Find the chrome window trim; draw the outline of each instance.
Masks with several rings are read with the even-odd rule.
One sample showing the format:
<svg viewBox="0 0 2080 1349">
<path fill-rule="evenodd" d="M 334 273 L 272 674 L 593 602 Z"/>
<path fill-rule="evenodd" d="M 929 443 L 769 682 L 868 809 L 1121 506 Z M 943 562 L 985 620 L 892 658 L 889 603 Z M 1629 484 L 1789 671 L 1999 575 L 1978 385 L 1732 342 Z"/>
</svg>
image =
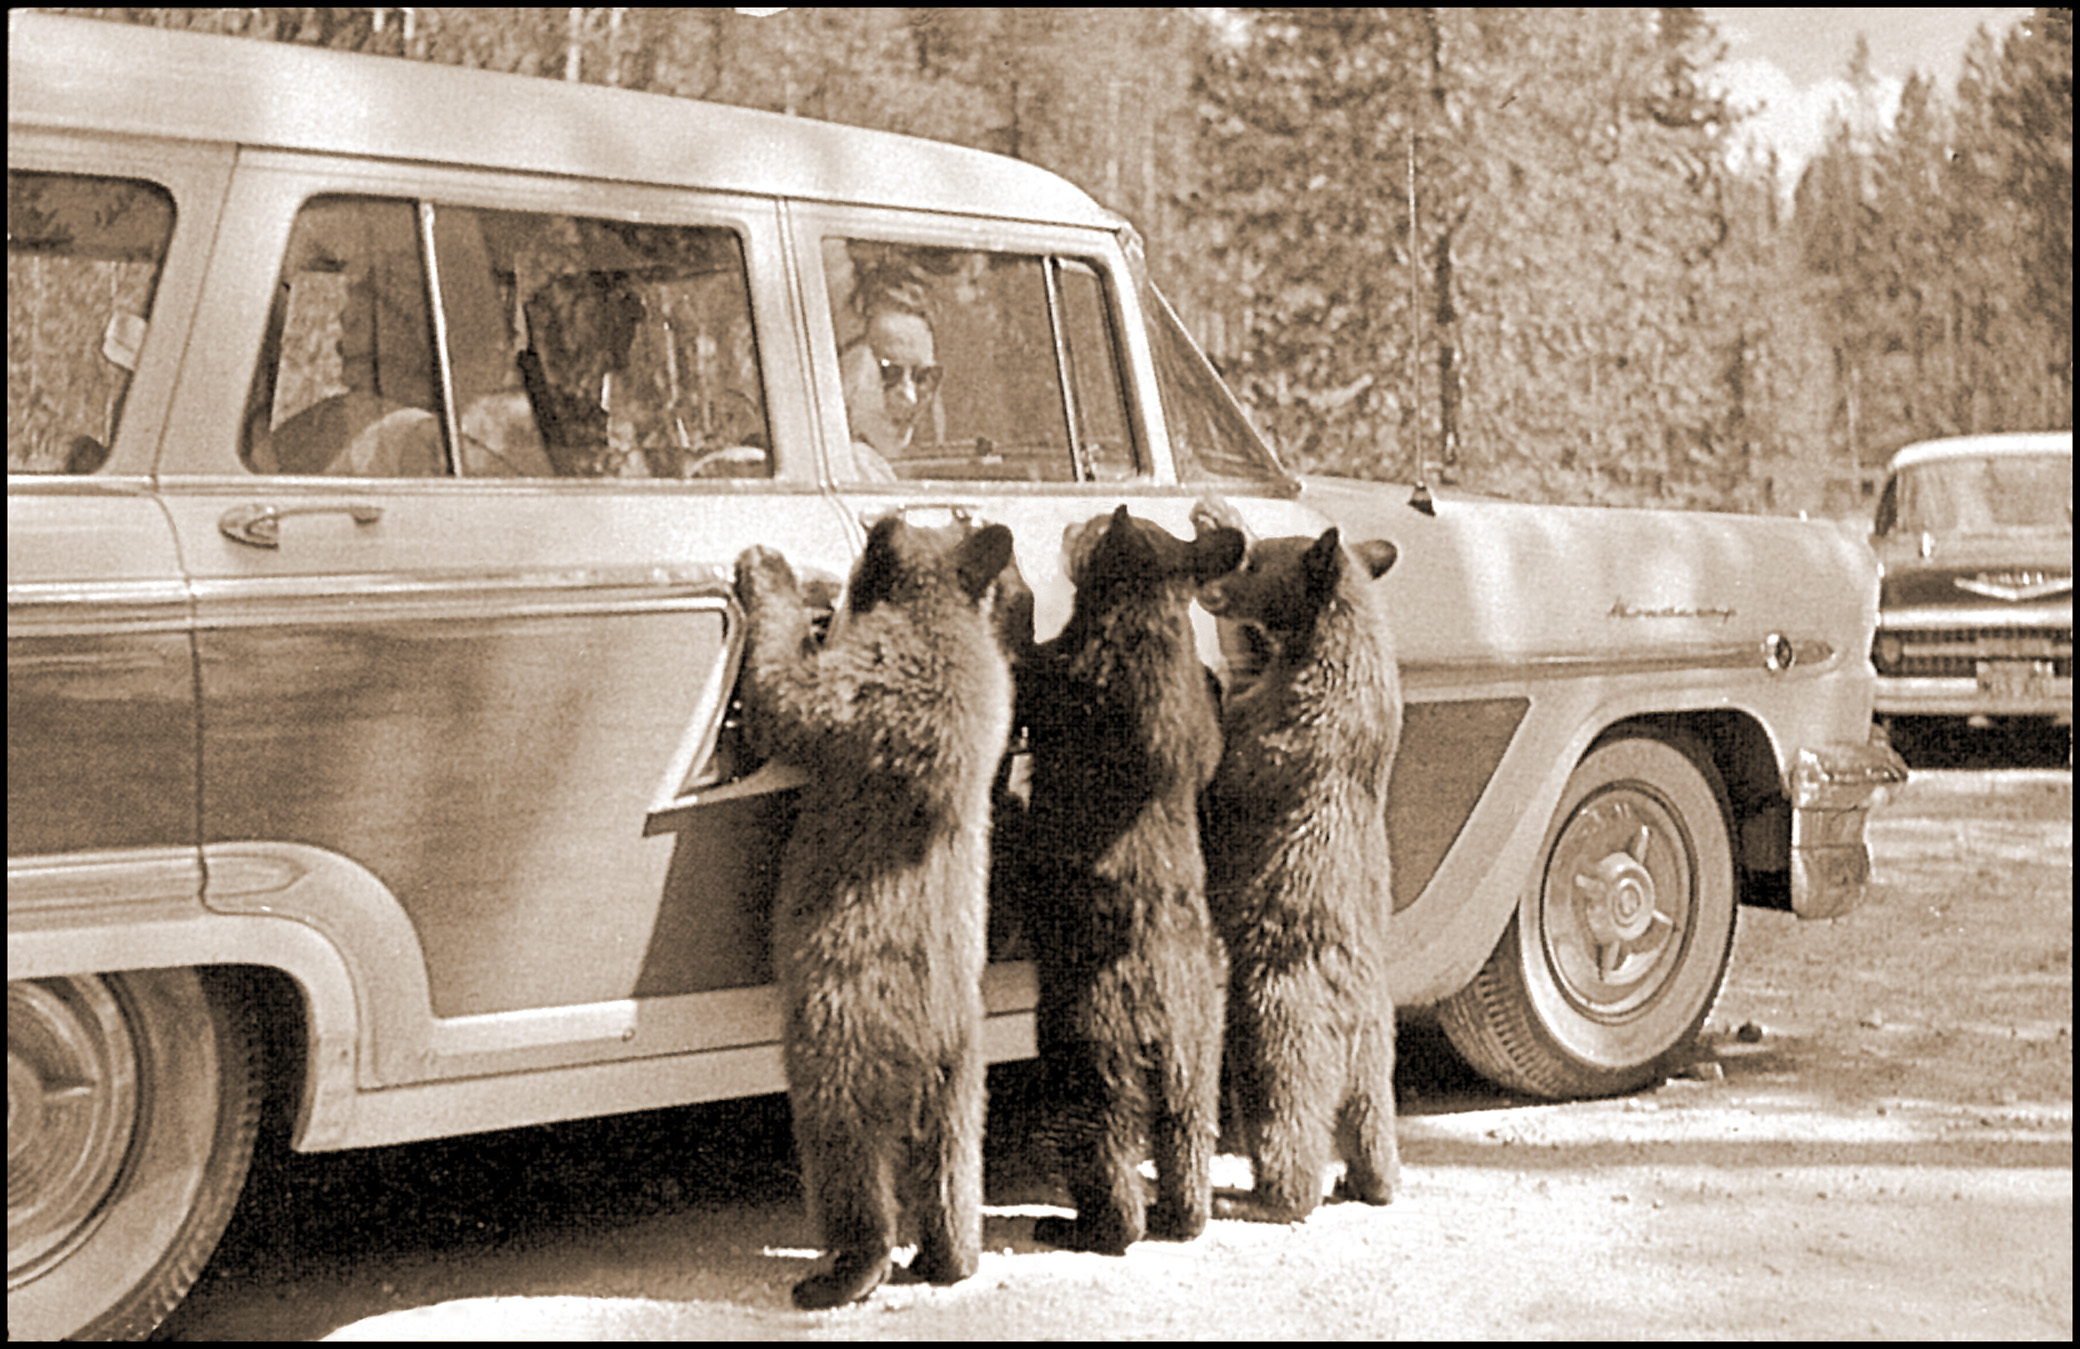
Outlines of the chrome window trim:
<svg viewBox="0 0 2080 1349">
<path fill-rule="evenodd" d="M 431 326 L 432 362 L 441 404 L 441 424 L 443 431 L 443 456 L 447 478 L 464 478 L 457 396 L 453 368 L 446 300 L 441 284 L 440 261 L 435 238 L 436 203 L 420 197 L 414 201 L 418 240 L 421 253 L 421 280 L 425 290 Z"/>
</svg>

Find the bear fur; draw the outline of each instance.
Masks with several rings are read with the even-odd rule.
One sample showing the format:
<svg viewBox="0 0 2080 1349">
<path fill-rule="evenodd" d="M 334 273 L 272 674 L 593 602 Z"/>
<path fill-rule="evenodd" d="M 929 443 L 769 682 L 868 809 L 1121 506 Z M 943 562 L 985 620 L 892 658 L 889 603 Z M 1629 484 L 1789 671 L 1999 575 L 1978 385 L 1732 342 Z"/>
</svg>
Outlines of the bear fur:
<svg viewBox="0 0 2080 1349">
<path fill-rule="evenodd" d="M 1223 715 L 1224 754 L 1203 802 L 1208 900 L 1230 960 L 1225 1064 L 1230 1104 L 1255 1166 L 1254 1203 L 1236 1215 L 1292 1222 L 1312 1212 L 1336 1153 L 1347 1162 L 1342 1193 L 1369 1203 L 1389 1202 L 1399 1174 L 1393 1091 L 1394 1017 L 1387 975 L 1391 898 L 1384 808 L 1403 715 L 1398 670 L 1376 580 L 1393 564 L 1397 550 L 1382 540 L 1346 549 L 1334 527 L 1319 537 L 1256 542 L 1243 569 L 1205 589 L 1200 599 L 1219 618 L 1249 625 L 1267 639 L 1269 663 L 1259 678 L 1230 696 Z"/>
<path fill-rule="evenodd" d="M 797 1148 L 808 1199 L 833 1263 L 794 1287 L 798 1307 L 827 1308 L 868 1296 L 887 1276 L 904 1208 L 919 1227 L 912 1273 L 932 1283 L 954 1283 L 975 1273 L 980 1250 L 986 1064 L 981 1043 L 991 786 L 1007 743 L 1014 691 L 990 610 L 996 577 L 1010 557 L 1012 538 L 1004 526 L 923 528 L 892 516 L 873 526 L 830 639 L 816 647 L 794 574 L 778 552 L 753 547 L 737 560 L 737 591 L 749 625 L 742 690 L 748 737 L 756 751 L 807 770 L 796 824 L 781 857 L 773 919 L 774 959 L 785 1012 L 783 1046 Z"/>
<path fill-rule="evenodd" d="M 1196 805 L 1219 760 L 1218 710 L 1188 614 L 1197 587 L 1238 565 L 1246 545 L 1239 530 L 1216 526 L 1188 544 L 1121 508 L 1065 533 L 1065 562 L 1076 591 L 1064 630 L 1022 662 L 1018 707 L 1030 747 L 1030 795 L 1024 834 L 1028 934 L 1038 969 L 1037 1043 L 1053 1118 L 1046 1123 L 1077 1217 L 1042 1219 L 1035 1237 L 1049 1244 L 1119 1255 L 1143 1236 L 1186 1241 L 1203 1231 L 1211 1211 L 1211 1160 L 1217 1145 L 1224 960 L 1206 905 Z M 1156 1171 L 1155 1204 L 1147 1208 L 1138 1163 L 1152 1151 Z"/>
</svg>

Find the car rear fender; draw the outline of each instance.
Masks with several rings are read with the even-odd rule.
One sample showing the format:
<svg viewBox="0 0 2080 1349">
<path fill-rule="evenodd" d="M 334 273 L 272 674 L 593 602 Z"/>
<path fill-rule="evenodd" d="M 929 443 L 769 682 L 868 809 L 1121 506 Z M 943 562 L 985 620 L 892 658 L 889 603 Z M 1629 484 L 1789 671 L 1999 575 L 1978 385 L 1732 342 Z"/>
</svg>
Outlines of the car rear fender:
<svg viewBox="0 0 2080 1349">
<path fill-rule="evenodd" d="M 303 1059 L 292 1141 L 298 1148 L 321 1148 L 348 1134 L 353 1116 L 359 1046 L 366 1029 L 363 998 L 345 954 L 316 927 L 263 910 L 228 914 L 205 906 L 203 861 L 190 849 L 166 848 L 78 853 L 10 860 L 8 871 L 8 978 L 18 980 L 141 969 L 243 965 L 275 969 L 294 981 L 301 995 Z"/>
</svg>

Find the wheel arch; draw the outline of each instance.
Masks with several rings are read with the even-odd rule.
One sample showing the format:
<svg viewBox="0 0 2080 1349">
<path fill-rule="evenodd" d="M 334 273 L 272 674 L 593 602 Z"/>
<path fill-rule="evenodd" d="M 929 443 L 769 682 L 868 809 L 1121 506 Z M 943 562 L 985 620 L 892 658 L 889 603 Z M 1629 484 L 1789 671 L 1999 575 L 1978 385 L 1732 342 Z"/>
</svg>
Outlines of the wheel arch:
<svg viewBox="0 0 2080 1349">
<path fill-rule="evenodd" d="M 219 913 L 200 902 L 201 869 L 192 851 L 146 849 L 135 855 L 101 853 L 9 861 L 8 978 L 18 980 L 188 967 L 202 972 L 216 994 L 244 999 L 260 1022 L 269 1067 L 269 1100 L 291 1114 L 290 1141 L 298 1149 L 319 1149 L 348 1134 L 357 1090 L 357 1056 L 366 1020 L 349 962 L 325 935 L 301 921 L 265 913 Z"/>
<path fill-rule="evenodd" d="M 1612 740 L 1641 735 L 1664 741 L 1709 764 L 1718 776 L 1734 851 L 1737 893 L 1741 905 L 1789 910 L 1791 811 L 1774 740 L 1760 718 L 1745 709 L 1721 708 L 1631 716 L 1612 723 L 1596 736 L 1577 761 Z"/>
</svg>

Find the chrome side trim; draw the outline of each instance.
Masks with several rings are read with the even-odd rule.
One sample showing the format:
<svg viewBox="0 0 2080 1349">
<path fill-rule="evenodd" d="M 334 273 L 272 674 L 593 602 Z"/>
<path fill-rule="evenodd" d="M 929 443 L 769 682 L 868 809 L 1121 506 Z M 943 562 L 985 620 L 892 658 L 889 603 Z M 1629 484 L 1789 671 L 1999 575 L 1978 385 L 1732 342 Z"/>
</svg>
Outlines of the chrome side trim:
<svg viewBox="0 0 2080 1349">
<path fill-rule="evenodd" d="M 747 774 L 708 786 L 692 789 L 654 806 L 645 824 L 644 838 L 674 832 L 684 827 L 697 809 L 730 801 L 800 789 L 809 781 L 809 773 L 793 765 L 769 761 Z M 683 756 L 689 767 L 705 764 L 713 747 L 713 736 L 696 745 L 699 753 Z M 686 774 L 681 773 L 674 780 L 683 780 Z"/>
<path fill-rule="evenodd" d="M 8 589 L 8 634 L 9 638 L 180 632 L 190 629 L 190 592 L 182 581 L 154 580 L 9 584 Z"/>
<path fill-rule="evenodd" d="M 1816 669 L 1826 664 L 1836 653 L 1833 643 L 1808 636 L 1768 641 L 1738 641 L 1666 652 L 1617 656 L 1602 653 L 1560 652 L 1515 656 L 1501 654 L 1443 660 L 1401 661 L 1403 680 L 1429 685 L 1611 678 L 1699 671 L 1770 670 L 1777 654 L 1788 646 L 1795 658 L 1781 668 Z"/>
<path fill-rule="evenodd" d="M 726 600 L 718 602 L 724 613 L 724 657 L 711 668 L 698 694 L 692 715 L 659 785 L 653 792 L 643 832 L 644 838 L 673 831 L 687 808 L 704 803 L 703 792 L 694 786 L 705 770 L 713 771 L 718 742 L 723 733 L 730 700 L 737 685 L 745 638 L 745 626 L 735 601 L 733 579 L 724 580 Z M 758 794 L 771 789 L 761 784 L 746 791 L 745 784 L 755 782 L 761 775 L 755 772 L 742 779 L 706 784 L 709 791 L 721 790 L 723 798 Z"/>
<path fill-rule="evenodd" d="M 711 1036 L 705 1048 L 685 1045 L 632 1057 L 633 1044 L 624 1041 L 622 1055 L 508 1071 L 499 1071 L 362 1091 L 353 1099 L 349 1129 L 300 1137 L 298 1147 L 311 1150 L 380 1145 L 562 1120 L 785 1091 L 786 1083 L 779 1041 L 779 1010 L 776 989 L 741 989 L 732 1004 L 748 1017 L 733 1033 Z M 988 966 L 984 978 L 986 1017 L 981 1035 L 985 1057 L 991 1062 L 1031 1058 L 1037 1051 L 1033 1008 L 1037 1001 L 1035 974 L 1029 961 Z M 652 1033 L 649 1018 L 663 1009 L 670 1020 L 679 1011 L 644 1002 L 636 1044 Z M 496 1032 L 472 1027 L 460 1032 L 464 1039 Z"/>
<path fill-rule="evenodd" d="M 201 580 L 194 584 L 198 629 L 264 627 L 287 623 L 367 623 L 409 619 L 466 618 L 494 612 L 500 616 L 655 611 L 724 607 L 731 592 L 731 570 L 722 566 L 696 565 L 687 567 L 580 569 L 545 572 L 428 572 L 402 575 L 383 573 Z"/>
<path fill-rule="evenodd" d="M 125 910 L 140 905 L 199 903 L 204 881 L 199 855 L 192 849 L 154 849 L 145 853 L 111 851 L 9 861 L 7 871 L 7 909 L 10 928 L 60 914 L 71 917 L 108 911 L 108 921 L 120 921 Z"/>
</svg>

